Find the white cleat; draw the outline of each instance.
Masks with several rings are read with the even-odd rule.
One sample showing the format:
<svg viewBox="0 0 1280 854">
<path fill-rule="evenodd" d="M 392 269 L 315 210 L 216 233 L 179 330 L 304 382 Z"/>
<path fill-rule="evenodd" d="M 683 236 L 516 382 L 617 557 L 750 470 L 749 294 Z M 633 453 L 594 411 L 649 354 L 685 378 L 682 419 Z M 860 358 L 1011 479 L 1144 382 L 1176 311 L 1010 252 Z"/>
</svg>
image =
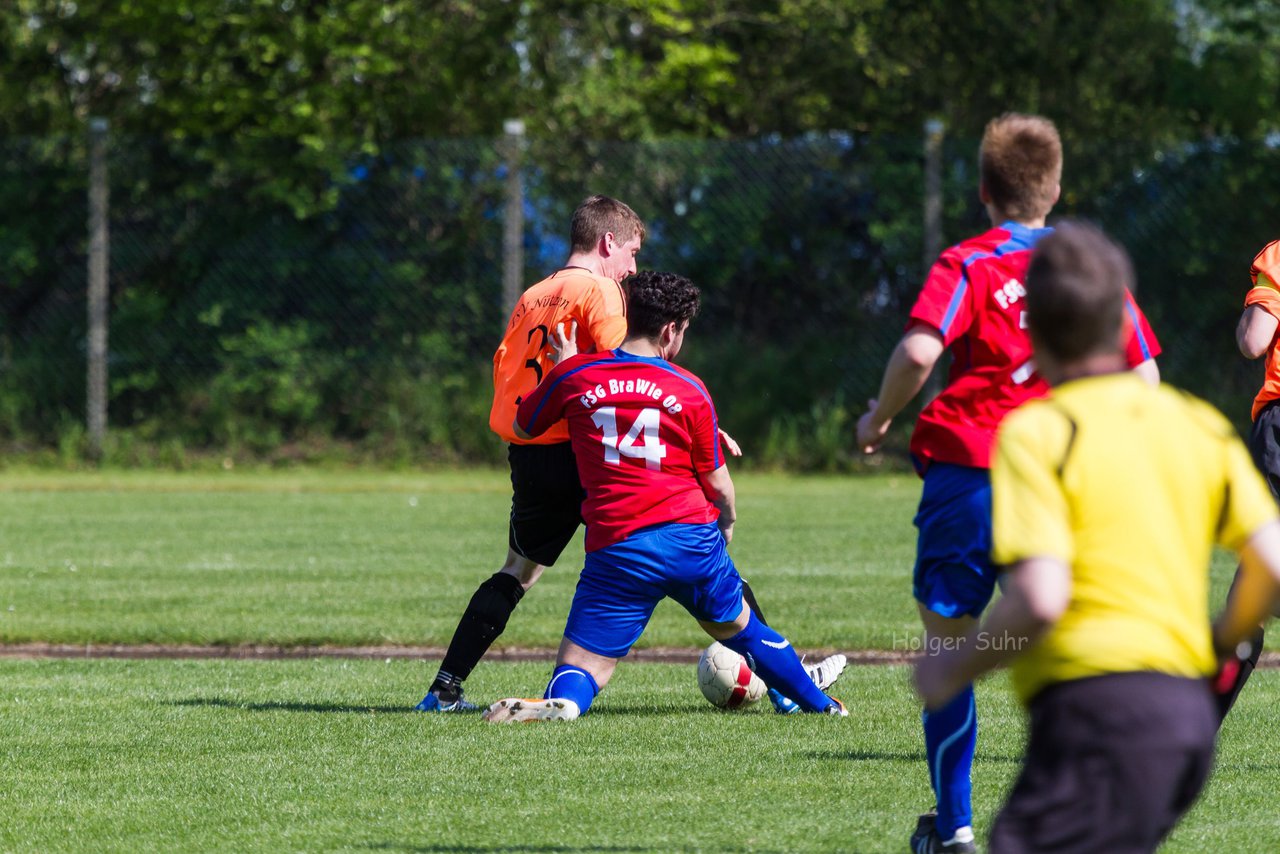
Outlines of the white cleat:
<svg viewBox="0 0 1280 854">
<path fill-rule="evenodd" d="M 483 720 L 492 723 L 505 723 L 547 721 L 569 721 L 577 719 L 580 714 L 578 705 L 570 700 L 560 699 L 507 698 L 492 704 L 482 715 Z"/>
<path fill-rule="evenodd" d="M 814 665 L 805 667 L 807 673 L 819 689 L 825 691 L 838 680 L 847 665 L 847 656 L 837 653 L 826 658 Z"/>
</svg>

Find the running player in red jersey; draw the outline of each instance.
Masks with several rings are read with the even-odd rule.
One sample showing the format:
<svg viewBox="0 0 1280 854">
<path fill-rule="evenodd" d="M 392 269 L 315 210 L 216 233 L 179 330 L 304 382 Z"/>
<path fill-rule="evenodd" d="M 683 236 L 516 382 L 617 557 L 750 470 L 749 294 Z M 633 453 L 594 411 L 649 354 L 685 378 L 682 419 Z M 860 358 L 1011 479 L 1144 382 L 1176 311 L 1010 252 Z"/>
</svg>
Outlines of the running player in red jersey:
<svg viewBox="0 0 1280 854">
<path fill-rule="evenodd" d="M 516 436 L 534 437 L 564 419 L 587 497 L 581 509 L 587 526 L 585 564 L 574 598 L 552 678 L 541 700 L 513 698 L 494 703 L 484 715 L 490 721 L 572 720 L 585 713 L 646 626 L 657 603 L 668 596 L 681 603 L 711 636 L 744 656 L 766 683 L 794 701 L 805 711 L 844 715 L 844 707 L 821 691 L 808 674 L 788 641 L 763 623 L 744 602 L 741 580 L 727 551 L 736 519 L 734 487 L 721 450 L 716 412 L 706 388 L 696 376 L 669 363 L 681 348 L 686 328 L 700 306 L 699 290 L 688 280 L 672 273 L 638 273 L 630 285 L 627 337 L 620 347 L 605 353 L 576 355 L 560 363 L 520 405 L 514 427 Z"/>
<path fill-rule="evenodd" d="M 1002 422 L 992 467 L 994 556 L 1002 568 L 1002 595 L 965 645 L 921 658 L 916 683 L 929 708 L 939 707 L 978 675 L 1009 662 L 1012 683 L 1030 717 L 1024 766 L 989 834 L 988 852 L 1152 852 L 1195 800 L 1213 765 L 1216 716 L 1206 676 L 1257 626 L 1280 590 L 1280 529 L 1276 509 L 1233 427 L 1214 408 L 1174 388 L 1152 388 L 1125 370 L 1119 334 L 1133 270 L 1123 249 L 1093 227 L 1065 221 L 1039 244 L 1027 272 L 1028 322 L 1041 372 L 1055 386 L 1050 397 L 1023 405 Z M 1243 567 L 1240 581 L 1211 631 L 1209 568 L 1214 543 L 1239 551 Z"/>
<path fill-rule="evenodd" d="M 994 228 L 944 251 L 933 266 L 910 315 L 907 331 L 888 361 L 879 396 L 857 423 L 857 443 L 867 454 L 879 447 L 894 417 L 919 393 L 938 359 L 950 347 L 953 358 L 947 386 L 920 414 L 909 448 L 925 484 L 915 523 L 919 530 L 913 589 L 930 650 L 955 643 L 969 633 L 993 594 L 997 573 L 992 561 L 990 463 L 996 429 L 1003 417 L 1022 402 L 1046 395 L 1050 387 L 1036 371 L 1025 320 L 1025 274 L 1035 243 L 1053 230 L 1044 223 L 1059 195 L 1063 153 L 1057 130 L 1049 119 L 1008 113 L 989 122 L 981 144 L 979 193 Z M 945 706 L 923 713 L 926 755 L 938 810 L 921 816 L 910 845 L 917 852 L 973 852 L 970 773 L 977 728 L 972 686 L 967 687 Z M 1129 293 L 1125 295 L 1126 356 L 1128 364 L 1155 383 L 1159 375 L 1153 359 L 1160 351 L 1155 336 Z"/>
</svg>

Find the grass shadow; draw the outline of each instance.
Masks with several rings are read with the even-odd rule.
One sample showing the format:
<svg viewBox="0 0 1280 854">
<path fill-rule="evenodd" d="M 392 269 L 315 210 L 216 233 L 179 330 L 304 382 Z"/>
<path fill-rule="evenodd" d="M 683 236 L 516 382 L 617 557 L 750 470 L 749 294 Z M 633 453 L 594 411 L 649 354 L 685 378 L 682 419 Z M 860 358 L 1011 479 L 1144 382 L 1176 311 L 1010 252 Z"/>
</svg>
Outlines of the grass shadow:
<svg viewBox="0 0 1280 854">
<path fill-rule="evenodd" d="M 924 752 L 898 752 L 855 750 L 847 751 L 811 751 L 800 754 L 803 758 L 821 761 L 892 761 L 925 762 Z M 1021 763 L 1021 756 L 1002 755 L 979 752 L 976 761 L 1015 765 Z"/>
<path fill-rule="evenodd" d="M 166 701 L 167 705 L 177 706 L 222 708 L 262 712 L 285 711 L 289 712 L 402 714 L 417 713 L 412 705 L 399 706 L 269 701 L 265 702 L 245 702 L 216 698 L 194 698 Z M 773 715 L 764 711 L 748 712 L 727 711 L 707 705 L 662 708 L 638 704 L 614 704 L 610 703 L 591 707 L 589 714 L 590 719 L 609 718 L 632 718 L 678 716 L 721 716 L 731 718 L 746 714 L 762 714 Z M 478 715 L 450 715 L 450 717 L 474 717 L 478 720 Z M 834 754 L 826 758 L 835 758 Z"/>
<path fill-rule="evenodd" d="M 598 705 L 593 705 L 589 711 L 589 715 L 593 717 L 641 717 L 703 715 L 724 715 L 723 711 L 710 706 L 669 707 L 663 708 L 639 704 L 613 703 L 607 701 Z"/>
<path fill-rule="evenodd" d="M 639 847 L 631 846 L 606 846 L 592 845 L 587 847 L 558 845 L 540 846 L 521 846 L 500 845 L 492 846 L 438 845 L 418 846 L 384 842 L 362 846 L 369 850 L 401 851 L 413 854 L 488 854 L 593 854 L 598 851 L 607 854 L 648 854 L 668 849 L 651 846 Z M 782 849 L 734 848 L 717 849 L 728 853 L 752 851 L 756 854 L 783 854 Z"/>
<path fill-rule="evenodd" d="M 417 713 L 413 706 L 385 706 L 317 703 L 279 702 L 241 702 L 217 698 L 191 698 L 182 700 L 170 701 L 166 705 L 190 707 L 209 707 L 253 711 L 274 711 L 328 713 L 351 713 L 404 714 Z"/>
</svg>

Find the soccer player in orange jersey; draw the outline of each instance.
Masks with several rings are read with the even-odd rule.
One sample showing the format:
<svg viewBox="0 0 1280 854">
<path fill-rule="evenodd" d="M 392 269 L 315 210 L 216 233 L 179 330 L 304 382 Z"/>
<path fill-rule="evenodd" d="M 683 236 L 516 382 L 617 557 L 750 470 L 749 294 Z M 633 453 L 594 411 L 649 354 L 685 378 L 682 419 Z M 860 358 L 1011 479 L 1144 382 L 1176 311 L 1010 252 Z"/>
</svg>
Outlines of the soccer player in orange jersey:
<svg viewBox="0 0 1280 854">
<path fill-rule="evenodd" d="M 1267 244 L 1256 256 L 1250 268 L 1251 287 L 1246 296 L 1245 307 L 1237 328 L 1237 343 L 1243 355 L 1252 360 L 1266 356 L 1264 382 L 1252 405 L 1253 431 L 1251 442 L 1254 457 L 1267 479 L 1273 494 L 1280 498 L 1280 447 L 1273 445 L 1268 449 L 1255 442 L 1261 432 L 1280 430 L 1280 407 L 1275 406 L 1280 399 L 1280 339 L 1276 336 L 1280 323 L 1280 239 Z M 1271 458 L 1264 460 L 1259 453 L 1269 450 Z"/>
<path fill-rule="evenodd" d="M 583 201 L 571 219 L 571 251 L 565 265 L 524 292 L 512 312 L 505 334 L 494 356 L 494 397 L 490 417 L 490 428 L 507 443 L 513 490 L 508 554 L 501 569 L 482 583 L 464 612 L 430 690 L 416 708 L 425 712 L 480 711 L 463 698 L 463 682 L 504 628 L 518 602 L 548 566 L 553 565 L 582 522 L 580 507 L 584 496 L 564 423 L 556 424 L 535 439 L 521 439 L 512 432 L 515 413 L 524 396 L 532 391 L 556 362 L 554 345 L 558 330 L 575 335 L 576 350 L 585 353 L 612 349 L 621 343 L 626 333 L 626 297 L 621 283 L 636 271 L 636 258 L 646 235 L 646 225 L 626 203 L 599 194 Z"/>
<path fill-rule="evenodd" d="M 1250 269 L 1251 287 L 1246 296 L 1244 309 L 1236 330 L 1237 343 L 1242 354 L 1250 360 L 1265 357 L 1264 383 L 1254 399 L 1251 412 L 1253 423 L 1248 440 L 1248 446 L 1255 464 L 1264 476 L 1274 498 L 1280 502 L 1280 339 L 1276 336 L 1280 321 L 1280 239 L 1266 245 L 1255 257 Z M 1219 686 L 1219 714 L 1224 719 L 1255 666 L 1262 651 L 1264 633 L 1260 627 L 1239 656 L 1239 661 L 1223 674 L 1226 678 Z"/>
</svg>

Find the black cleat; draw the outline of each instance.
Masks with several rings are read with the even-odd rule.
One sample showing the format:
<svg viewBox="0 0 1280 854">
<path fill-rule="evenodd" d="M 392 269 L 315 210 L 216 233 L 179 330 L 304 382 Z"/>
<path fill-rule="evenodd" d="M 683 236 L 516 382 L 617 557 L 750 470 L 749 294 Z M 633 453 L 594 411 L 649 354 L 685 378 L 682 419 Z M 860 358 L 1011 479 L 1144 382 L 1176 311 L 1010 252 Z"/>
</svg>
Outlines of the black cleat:
<svg viewBox="0 0 1280 854">
<path fill-rule="evenodd" d="M 960 828 L 952 839 L 946 843 L 942 841 L 936 829 L 936 812 L 930 812 L 919 816 L 917 826 L 910 839 L 910 851 L 914 854 L 976 854 L 977 850 L 971 828 Z"/>
</svg>

